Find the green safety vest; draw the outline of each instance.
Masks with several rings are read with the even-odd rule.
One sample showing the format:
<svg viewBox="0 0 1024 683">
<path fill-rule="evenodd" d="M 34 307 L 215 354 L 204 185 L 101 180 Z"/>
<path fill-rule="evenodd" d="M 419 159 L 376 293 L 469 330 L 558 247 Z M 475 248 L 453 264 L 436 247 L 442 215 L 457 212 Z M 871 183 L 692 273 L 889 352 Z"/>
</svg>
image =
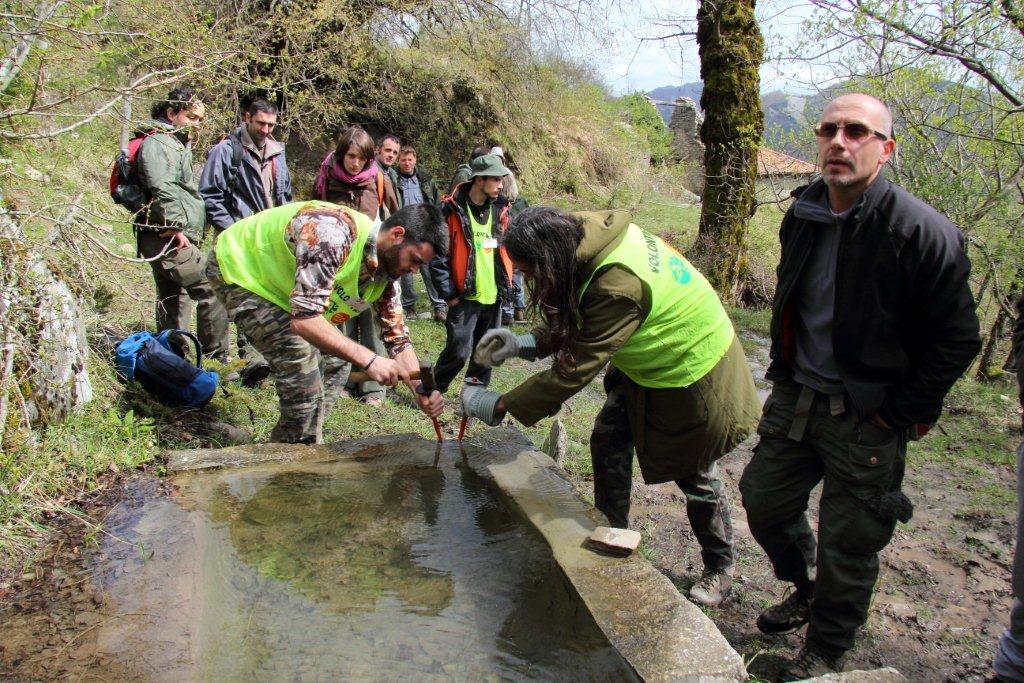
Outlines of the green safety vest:
<svg viewBox="0 0 1024 683">
<path fill-rule="evenodd" d="M 342 264 L 334 278 L 333 287 L 328 306 L 323 314 L 334 324 L 339 324 L 365 310 L 382 295 L 390 280 L 371 282 L 366 291 L 359 293 L 358 280 L 364 256 L 364 248 L 373 230 L 372 221 L 361 213 L 326 202 L 311 201 L 292 203 L 264 211 L 238 221 L 218 236 L 215 251 L 218 264 L 225 282 L 242 287 L 290 312 L 290 297 L 296 282 L 296 258 L 286 236 L 288 225 L 299 212 L 305 209 L 319 207 L 344 210 L 355 221 L 356 237 L 348 257 Z"/>
<path fill-rule="evenodd" d="M 497 300 L 498 290 L 495 275 L 495 253 L 498 247 L 484 248 L 484 240 L 495 240 L 492 235 L 493 213 L 492 209 L 488 206 L 486 223 L 478 223 L 475 219 L 472 211 L 467 204 L 466 211 L 468 215 L 473 238 L 475 261 L 475 295 L 465 297 L 485 305 L 494 304 Z"/>
<path fill-rule="evenodd" d="M 641 279 L 651 296 L 651 310 L 642 324 L 609 361 L 637 384 L 650 388 L 675 388 L 689 386 L 709 372 L 725 354 L 732 342 L 735 334 L 731 323 L 716 293 L 701 273 L 692 267 L 684 257 L 659 238 L 630 223 L 622 241 L 605 256 L 580 288 L 580 300 L 596 272 L 611 264 L 621 265 Z"/>
</svg>

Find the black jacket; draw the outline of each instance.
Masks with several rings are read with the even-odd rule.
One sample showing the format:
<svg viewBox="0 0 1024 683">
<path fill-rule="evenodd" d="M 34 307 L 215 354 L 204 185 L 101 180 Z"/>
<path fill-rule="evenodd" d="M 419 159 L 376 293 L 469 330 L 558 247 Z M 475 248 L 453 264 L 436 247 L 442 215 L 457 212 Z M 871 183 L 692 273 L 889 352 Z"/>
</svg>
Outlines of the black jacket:
<svg viewBox="0 0 1024 683">
<path fill-rule="evenodd" d="M 877 412 L 894 428 L 937 422 L 944 397 L 981 348 L 979 325 L 969 284 L 970 264 L 965 253 L 963 235 L 948 219 L 910 193 L 879 175 L 850 213 L 842 229 L 836 267 L 833 348 L 841 379 L 862 420 Z M 828 189 L 820 179 L 792 193 L 798 200 L 787 212 L 780 229 L 781 257 L 777 272 L 778 283 L 772 309 L 770 381 L 790 377 L 795 354 L 792 319 L 797 310 L 792 299 L 815 238 L 814 223 L 797 217 L 800 199 L 817 203 Z"/>
<path fill-rule="evenodd" d="M 476 294 L 476 263 L 473 233 L 465 208 L 469 198 L 470 184 L 464 183 L 456 188 L 454 192 L 441 199 L 441 213 L 449 229 L 449 252 L 446 258 L 434 258 L 425 266 L 439 296 L 446 301 L 458 297 L 463 298 Z M 510 216 L 510 206 L 506 197 L 502 194 L 489 203 L 492 225 L 492 235 L 499 241 L 499 247 L 495 252 L 495 276 L 497 281 L 499 302 L 511 301 L 513 267 L 503 243 Z"/>
</svg>

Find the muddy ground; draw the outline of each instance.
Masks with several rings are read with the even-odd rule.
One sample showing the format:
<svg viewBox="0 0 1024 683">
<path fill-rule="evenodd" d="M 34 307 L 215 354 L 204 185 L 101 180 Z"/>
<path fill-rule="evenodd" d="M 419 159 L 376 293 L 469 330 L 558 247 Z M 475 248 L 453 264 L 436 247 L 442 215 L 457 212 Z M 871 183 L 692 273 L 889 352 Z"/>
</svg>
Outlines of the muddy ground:
<svg viewBox="0 0 1024 683">
<path fill-rule="evenodd" d="M 1011 468 L 960 459 L 950 452 L 948 464 L 909 458 L 904 489 L 916 507 L 910 524 L 898 524 L 893 540 L 881 553 L 881 568 L 868 621 L 847 659 L 846 669 L 896 668 L 908 678 L 921 683 L 982 681 L 991 674 L 990 666 L 998 639 L 1009 621 L 1011 567 L 1016 533 L 1015 474 Z M 744 658 L 753 679 L 772 680 L 786 659 L 796 654 L 803 643 L 803 633 L 774 637 L 762 635 L 754 623 L 760 611 L 786 597 L 786 586 L 775 579 L 769 562 L 751 535 L 739 497 L 739 478 L 751 457 L 756 435 L 719 462 L 732 511 L 738 556 L 733 594 L 718 608 L 705 610 Z M 631 525 L 644 533 L 647 557 L 684 592 L 700 576 L 701 564 L 699 548 L 686 519 L 684 498 L 674 484 L 647 486 L 634 483 Z M 767 340 L 748 333 L 743 335 L 757 344 L 747 354 L 759 388 L 766 394 L 770 385 L 764 381 Z M 820 486 L 812 493 L 809 515 L 812 528 L 816 528 Z M 997 494 L 979 502 L 977 482 L 985 482 Z M 978 429 L 994 428 L 980 423 Z"/>
<path fill-rule="evenodd" d="M 108 628 L 131 629 L 131 620 L 143 615 L 123 614 L 109 608 L 99 581 L 100 573 L 131 570 L 134 561 L 117 562 L 115 567 L 97 568 L 93 559 L 100 532 L 70 517 L 53 520 L 54 528 L 32 572 L 4 579 L 0 584 L 0 680 L 21 681 L 123 681 L 134 679 L 103 651 L 100 634 Z M 125 484 L 129 478 L 145 482 L 131 489 L 153 497 L 175 494 L 161 480 L 145 472 L 112 474 L 96 492 L 73 501 L 78 509 L 94 520 L 102 520 L 118 506 L 137 504 L 127 492 Z M 125 556 L 144 551 L 126 547 Z"/>
<path fill-rule="evenodd" d="M 967 496 L 958 487 L 957 474 L 928 464 L 908 474 L 907 492 L 915 502 L 915 516 L 909 525 L 900 525 L 891 544 L 881 554 L 881 572 L 868 622 L 847 662 L 847 669 L 868 669 L 892 665 L 914 682 L 981 681 L 990 673 L 990 663 L 998 637 L 1008 622 L 1010 569 L 1015 532 L 1012 510 L 998 518 L 969 507 Z M 721 460 L 723 476 L 730 495 L 739 556 L 733 593 L 720 608 L 706 611 L 745 659 L 751 675 L 770 681 L 784 659 L 797 653 L 803 641 L 802 633 L 778 637 L 763 636 L 754 624 L 761 609 L 784 598 L 785 587 L 773 577 L 769 563 L 751 536 L 738 495 L 738 480 L 752 453 L 744 448 Z M 701 566 L 699 551 L 686 519 L 683 495 L 672 484 L 637 488 L 633 494 L 633 525 L 644 532 L 651 561 L 684 591 L 698 577 Z M 810 519 L 816 527 L 817 490 L 813 496 Z M 1009 488 L 1016 485 L 1010 472 L 1000 472 Z"/>
</svg>

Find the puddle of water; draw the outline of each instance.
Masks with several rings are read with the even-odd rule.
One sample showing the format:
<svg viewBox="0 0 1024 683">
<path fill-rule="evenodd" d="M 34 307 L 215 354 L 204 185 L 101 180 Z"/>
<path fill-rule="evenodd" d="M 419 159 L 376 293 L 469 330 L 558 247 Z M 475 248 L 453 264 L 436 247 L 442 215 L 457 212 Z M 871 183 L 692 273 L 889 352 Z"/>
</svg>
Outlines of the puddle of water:
<svg viewBox="0 0 1024 683">
<path fill-rule="evenodd" d="M 405 452 L 362 460 L 268 465 L 178 476 L 181 495 L 171 500 L 146 497 L 108 517 L 108 529 L 131 544 L 107 543 L 98 562 L 113 609 L 125 616 L 98 635 L 101 649 L 137 663 L 138 673 L 152 679 L 195 678 L 209 680 L 317 679 L 332 675 L 358 679 L 511 679 L 636 680 L 635 675 L 601 633 L 558 570 L 544 541 L 505 506 L 488 483 L 460 463 L 458 456 L 444 453 L 435 468 L 432 448 L 429 453 Z"/>
</svg>

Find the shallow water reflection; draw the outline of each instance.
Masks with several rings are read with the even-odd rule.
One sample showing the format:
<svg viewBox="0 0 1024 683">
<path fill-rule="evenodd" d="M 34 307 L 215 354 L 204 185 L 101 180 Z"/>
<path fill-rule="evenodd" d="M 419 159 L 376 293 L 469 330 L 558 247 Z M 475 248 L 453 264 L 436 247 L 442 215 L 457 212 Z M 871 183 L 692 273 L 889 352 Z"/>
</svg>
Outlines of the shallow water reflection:
<svg viewBox="0 0 1024 683">
<path fill-rule="evenodd" d="M 157 553 L 142 571 L 112 579 L 111 593 L 125 597 L 123 609 L 136 609 L 138 590 L 160 591 L 161 585 L 145 585 L 145 576 L 168 576 L 165 564 L 194 557 L 200 568 L 192 573 L 193 595 L 169 599 L 193 615 L 176 614 L 151 626 L 165 631 L 149 639 L 174 643 L 174 629 L 187 631 L 197 675 L 207 680 L 346 679 L 521 679 L 632 680 L 631 670 L 608 643 L 558 571 L 543 540 L 506 508 L 487 483 L 461 464 L 457 456 L 443 454 L 437 467 L 413 452 L 369 460 L 265 465 L 178 477 L 182 496 L 170 505 L 166 500 L 135 517 L 119 531 L 151 547 L 181 530 L 186 515 L 196 542 L 181 545 L 180 552 Z"/>
</svg>

